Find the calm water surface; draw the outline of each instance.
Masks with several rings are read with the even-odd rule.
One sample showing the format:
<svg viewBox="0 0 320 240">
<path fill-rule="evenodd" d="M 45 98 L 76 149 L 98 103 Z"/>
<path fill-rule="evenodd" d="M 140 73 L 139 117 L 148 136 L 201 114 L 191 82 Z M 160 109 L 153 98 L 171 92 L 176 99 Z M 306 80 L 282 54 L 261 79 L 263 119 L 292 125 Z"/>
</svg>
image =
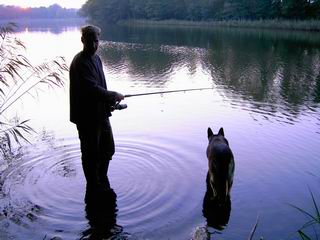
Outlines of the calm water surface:
<svg viewBox="0 0 320 240">
<path fill-rule="evenodd" d="M 232 240 L 247 239 L 258 215 L 259 221 L 256 237 L 262 236 L 266 239 L 299 239 L 295 231 L 307 221 L 291 204 L 313 211 L 308 187 L 319 201 L 320 163 L 320 36 L 316 34 L 243 30 L 172 28 L 141 28 L 109 27 L 103 30 L 100 52 L 104 65 L 109 88 L 126 94 L 156 91 L 203 87 L 212 87 L 213 90 L 129 98 L 124 101 L 129 107 L 125 110 L 114 112 L 111 119 L 116 143 L 116 153 L 110 167 L 110 182 L 117 195 L 116 205 L 106 202 L 107 211 L 98 213 L 84 203 L 85 191 L 85 182 L 81 166 L 79 143 L 75 126 L 68 122 L 68 82 L 65 89 L 39 92 L 38 99 L 28 98 L 16 106 L 15 110 L 21 118 L 32 119 L 31 124 L 40 133 L 32 139 L 33 144 L 20 149 L 12 161 L 2 160 L 0 207 L 0 239 L 50 239 L 55 236 L 65 239 L 90 239 L 92 232 L 99 231 L 102 238 L 111 233 L 114 239 L 189 239 L 205 230 L 210 231 L 210 238 Z M 203 215 L 203 200 L 206 190 L 205 180 L 207 169 L 206 149 L 207 143 L 206 129 L 210 126 L 216 133 L 222 126 L 235 156 L 236 170 L 231 199 L 231 211 L 226 213 L 227 225 L 223 230 L 212 229 Z M 75 53 L 81 50 L 80 33 L 77 25 L 55 27 L 54 31 L 48 25 L 24 28 L 16 35 L 28 45 L 27 54 L 35 64 L 58 55 L 65 56 L 69 65 Z"/>
</svg>

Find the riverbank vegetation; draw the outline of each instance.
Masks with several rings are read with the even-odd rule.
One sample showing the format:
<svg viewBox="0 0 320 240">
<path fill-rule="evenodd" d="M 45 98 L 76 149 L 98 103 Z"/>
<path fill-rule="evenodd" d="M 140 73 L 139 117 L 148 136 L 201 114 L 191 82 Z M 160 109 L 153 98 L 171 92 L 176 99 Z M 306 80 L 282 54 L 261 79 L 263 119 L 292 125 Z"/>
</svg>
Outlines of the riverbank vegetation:
<svg viewBox="0 0 320 240">
<path fill-rule="evenodd" d="M 127 25 L 152 26 L 161 26 L 198 27 L 223 27 L 238 28 L 267 29 L 288 30 L 311 31 L 320 31 L 320 20 L 258 20 L 231 20 L 209 21 L 197 21 L 175 20 L 163 20 L 159 21 L 151 20 L 139 19 L 141 20 L 128 20 L 120 21 L 118 22 L 123 25 Z"/>
<path fill-rule="evenodd" d="M 261 0 L 257 1 L 237 0 L 201 0 L 197 1 L 189 0 L 162 0 L 164 1 L 150 0 L 88 0 L 82 7 L 80 11 L 81 15 L 87 17 L 92 22 L 100 24 L 111 23 L 115 23 L 122 20 L 137 20 L 141 19 L 148 20 L 153 20 L 152 24 L 158 21 L 170 20 L 169 23 L 184 24 L 192 22 L 192 24 L 206 24 L 211 26 L 215 25 L 247 27 L 253 27 L 276 28 L 314 30 L 319 31 L 320 15 L 320 0 Z"/>
<path fill-rule="evenodd" d="M 43 86 L 51 88 L 64 86 L 64 74 L 68 69 L 66 64 L 64 58 L 60 57 L 36 65 L 32 64 L 25 53 L 26 45 L 14 35 L 14 30 L 17 26 L 12 23 L 4 26 L 0 26 L 0 152 L 5 159 L 9 159 L 12 154 L 11 147 L 14 143 L 18 143 L 22 140 L 28 141 L 24 134 L 33 132 L 33 129 L 29 125 L 28 120 L 24 119 L 22 120 L 17 116 L 15 112 L 10 111 L 15 104 L 22 100 L 27 96 L 36 97 L 37 95 L 37 91 L 43 90 Z"/>
</svg>

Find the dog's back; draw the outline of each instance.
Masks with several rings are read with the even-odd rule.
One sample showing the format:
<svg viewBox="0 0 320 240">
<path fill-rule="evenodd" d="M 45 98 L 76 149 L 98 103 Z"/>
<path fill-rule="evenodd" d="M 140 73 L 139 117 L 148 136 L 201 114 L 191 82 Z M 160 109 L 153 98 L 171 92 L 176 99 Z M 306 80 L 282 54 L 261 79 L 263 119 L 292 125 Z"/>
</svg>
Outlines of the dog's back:
<svg viewBox="0 0 320 240">
<path fill-rule="evenodd" d="M 225 199 L 230 195 L 230 191 L 233 183 L 234 165 L 234 159 L 233 154 L 230 148 L 227 140 L 224 136 L 223 128 L 220 128 L 218 134 L 213 134 L 211 128 L 208 128 L 208 137 L 209 143 L 207 149 L 207 153 L 208 163 L 209 167 L 207 177 L 207 184 L 212 190 L 212 198 Z"/>
</svg>

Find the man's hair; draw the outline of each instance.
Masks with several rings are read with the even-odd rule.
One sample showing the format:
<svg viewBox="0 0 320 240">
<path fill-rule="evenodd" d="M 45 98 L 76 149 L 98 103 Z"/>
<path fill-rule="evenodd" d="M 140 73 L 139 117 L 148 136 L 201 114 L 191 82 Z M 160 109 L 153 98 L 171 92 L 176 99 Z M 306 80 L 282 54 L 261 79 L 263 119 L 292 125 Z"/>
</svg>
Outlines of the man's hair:
<svg viewBox="0 0 320 240">
<path fill-rule="evenodd" d="M 90 36 L 96 35 L 99 36 L 101 31 L 102 30 L 98 27 L 93 25 L 86 25 L 81 28 L 82 37 L 86 39 L 87 38 Z"/>
</svg>

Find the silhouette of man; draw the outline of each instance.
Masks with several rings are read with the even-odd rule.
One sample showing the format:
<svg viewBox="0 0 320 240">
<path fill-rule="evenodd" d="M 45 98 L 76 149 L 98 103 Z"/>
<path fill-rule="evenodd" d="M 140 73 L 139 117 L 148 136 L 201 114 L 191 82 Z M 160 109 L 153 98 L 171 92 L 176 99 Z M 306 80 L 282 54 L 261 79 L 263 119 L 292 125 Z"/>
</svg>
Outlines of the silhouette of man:
<svg viewBox="0 0 320 240">
<path fill-rule="evenodd" d="M 81 40 L 83 44 L 83 50 L 75 56 L 70 66 L 69 79 L 70 77 L 70 121 L 76 124 L 79 136 L 82 158 L 82 165 L 87 184 L 87 188 L 98 190 L 110 190 L 110 185 L 107 176 L 108 167 L 115 150 L 113 135 L 109 119 L 111 115 L 112 107 L 115 103 L 124 99 L 123 95 L 117 92 L 107 90 L 107 87 L 103 70 L 101 59 L 96 53 L 99 43 L 100 28 L 89 24 L 81 29 Z"/>
</svg>

